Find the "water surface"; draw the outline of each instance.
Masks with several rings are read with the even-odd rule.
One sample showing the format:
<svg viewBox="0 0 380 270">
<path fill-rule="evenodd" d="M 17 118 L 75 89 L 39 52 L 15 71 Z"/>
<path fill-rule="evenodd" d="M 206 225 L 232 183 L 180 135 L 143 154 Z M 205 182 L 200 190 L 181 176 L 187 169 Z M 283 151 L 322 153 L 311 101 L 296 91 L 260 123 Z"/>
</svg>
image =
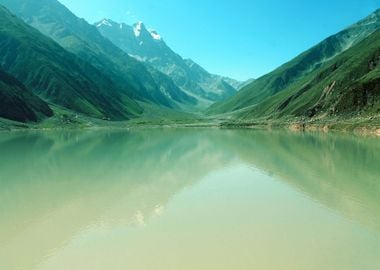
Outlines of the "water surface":
<svg viewBox="0 0 380 270">
<path fill-rule="evenodd" d="M 0 269 L 13 270 L 101 270 L 105 269 L 168 270 L 250 270 L 254 269 L 277 270 L 376 270 L 380 264 L 380 139 L 331 134 L 299 134 L 284 132 L 180 129 L 173 130 L 97 131 L 0 133 Z"/>
</svg>

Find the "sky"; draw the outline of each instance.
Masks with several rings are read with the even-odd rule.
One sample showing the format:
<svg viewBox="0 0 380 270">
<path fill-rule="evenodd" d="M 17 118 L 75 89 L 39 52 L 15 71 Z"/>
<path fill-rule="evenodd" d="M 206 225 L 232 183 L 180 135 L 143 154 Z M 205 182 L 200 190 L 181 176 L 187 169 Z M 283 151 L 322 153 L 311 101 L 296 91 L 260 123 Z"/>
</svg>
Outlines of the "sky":
<svg viewBox="0 0 380 270">
<path fill-rule="evenodd" d="M 104 18 L 109 18 L 115 21 L 131 24 L 141 20 L 150 28 L 157 30 L 171 48 L 185 58 L 190 58 L 202 66 L 210 72 L 242 80 L 260 77 L 293 58 L 322 40 L 363 18 L 380 7 L 380 0 L 227 0 L 79 0 L 58 0 L 78 16 L 92 23 L 96 22 Z"/>
</svg>

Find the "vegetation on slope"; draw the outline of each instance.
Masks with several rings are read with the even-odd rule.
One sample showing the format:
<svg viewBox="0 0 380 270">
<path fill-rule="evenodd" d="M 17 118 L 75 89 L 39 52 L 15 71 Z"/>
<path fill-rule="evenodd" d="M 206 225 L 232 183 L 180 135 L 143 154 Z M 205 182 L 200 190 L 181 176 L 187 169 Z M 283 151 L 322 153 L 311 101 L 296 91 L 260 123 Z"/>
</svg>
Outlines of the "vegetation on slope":
<svg viewBox="0 0 380 270">
<path fill-rule="evenodd" d="M 303 88 L 305 81 L 312 78 L 326 63 L 338 56 L 343 52 L 359 43 L 380 28 L 380 10 L 377 11 L 358 23 L 337 34 L 330 37 L 304 53 L 270 73 L 256 80 L 252 83 L 244 88 L 236 95 L 224 102 L 218 103 L 212 106 L 208 111 L 211 114 L 217 114 L 231 112 L 249 108 L 253 115 L 258 116 L 262 116 L 262 111 L 253 112 L 258 104 L 270 102 L 270 98 L 291 88 L 295 89 L 299 89 Z M 308 91 L 309 94 L 313 91 Z"/>
<path fill-rule="evenodd" d="M 26 0 L 0 0 L 31 25 L 38 28 L 40 32 L 26 24 L 0 6 L 0 68 L 11 74 L 37 95 L 50 102 L 63 113 L 58 118 L 54 118 L 50 123 L 63 122 L 84 124 L 91 127 L 94 118 L 102 118 L 106 120 L 127 120 L 138 114 L 142 117 L 137 123 L 153 123 L 157 118 L 159 123 L 188 123 L 193 119 L 195 123 L 209 121 L 211 125 L 219 122 L 219 117 L 204 118 L 198 115 L 175 112 L 171 109 L 185 109 L 197 104 L 197 99 L 183 91 L 166 75 L 151 66 L 142 64 L 128 55 L 101 35 L 95 27 L 78 18 L 56 0 L 42 0 L 37 3 Z M 368 17 L 343 31 L 329 38 L 272 72 L 254 81 L 225 102 L 218 103 L 209 108 L 208 113 L 213 116 L 218 115 L 229 118 L 228 124 L 283 122 L 297 121 L 302 123 L 314 121 L 344 121 L 349 125 L 356 125 L 355 119 L 360 119 L 360 125 L 365 125 L 371 121 L 378 121 L 380 113 L 380 15 L 380 9 Z M 207 80 L 203 78 L 204 70 L 190 60 L 186 61 L 188 66 L 199 78 L 192 79 L 206 81 L 219 89 L 219 84 L 225 84 L 224 80 Z M 40 119 L 40 112 L 34 110 L 35 116 L 30 113 L 19 121 L 35 121 Z M 222 88 L 230 88 L 230 94 L 236 91 L 226 83 Z M 41 32 L 54 39 L 59 45 Z M 14 95 L 18 95 L 18 90 L 14 90 Z M 49 116 L 46 110 L 42 115 Z M 218 98 L 209 95 L 209 99 Z M 162 116 L 168 118 L 164 122 Z"/>
<path fill-rule="evenodd" d="M 15 78 L 0 69 L 0 117 L 3 118 L 20 122 L 35 122 L 43 118 L 52 116 L 53 113 L 48 104 L 35 95 L 30 91 L 21 83 Z"/>
<path fill-rule="evenodd" d="M 65 50 L 52 40 L 26 24 L 12 14 L 5 8 L 0 6 L 0 67 L 15 77 L 33 92 L 50 101 L 66 108 L 98 118 L 108 118 L 116 120 L 127 119 L 140 112 L 141 108 L 125 94 L 118 92 L 110 79 L 97 69 L 86 62 Z"/>
<path fill-rule="evenodd" d="M 304 78 L 293 84 L 277 94 L 273 95 L 257 105 L 241 111 L 236 114 L 238 118 L 247 120 L 257 118 L 267 118 L 271 119 L 291 117 L 295 117 L 314 118 L 319 119 L 329 117 L 346 117 L 367 116 L 374 116 L 380 114 L 380 29 L 355 46 L 333 59 L 327 62 Z"/>
<path fill-rule="evenodd" d="M 95 67 L 108 77 L 116 87 L 118 92 L 126 94 L 131 98 L 135 100 L 152 103 L 171 108 L 177 108 L 177 100 L 170 99 L 166 94 L 168 92 L 181 91 L 172 81 L 170 78 L 163 74 L 159 76 L 152 75 L 144 64 L 131 57 L 106 38 L 101 35 L 95 26 L 91 25 L 84 20 L 77 17 L 63 5 L 56 0 L 41 0 L 37 1 L 23 0 L 0 0 L 0 4 L 4 5 L 27 23 L 53 39 L 63 47 L 89 63 Z"/>
</svg>

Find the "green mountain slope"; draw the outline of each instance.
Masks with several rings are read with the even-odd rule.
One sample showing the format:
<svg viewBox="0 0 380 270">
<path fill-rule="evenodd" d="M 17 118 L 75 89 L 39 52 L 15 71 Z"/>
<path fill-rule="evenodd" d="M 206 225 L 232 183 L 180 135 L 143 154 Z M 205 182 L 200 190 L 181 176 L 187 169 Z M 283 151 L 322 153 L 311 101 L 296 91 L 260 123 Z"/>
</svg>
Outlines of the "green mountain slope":
<svg viewBox="0 0 380 270">
<path fill-rule="evenodd" d="M 0 70 L 0 117 L 11 120 L 22 122 L 35 122 L 43 118 L 52 116 L 53 113 L 48 104 L 35 95 L 30 91 L 21 83 L 15 78 L 4 71 Z"/>
<path fill-rule="evenodd" d="M 127 95 L 118 92 L 110 79 L 106 77 L 98 70 L 86 62 L 65 50 L 49 38 L 45 36 L 16 17 L 5 8 L 0 6 L 0 66 L 15 77 L 35 93 L 51 102 L 75 111 L 99 118 L 105 117 L 117 120 L 129 118 L 141 110 L 137 103 L 130 99 Z"/>
<path fill-rule="evenodd" d="M 44 34 L 52 38 L 67 50 L 75 54 L 91 64 L 101 71 L 112 80 L 120 92 L 126 93 L 134 99 L 145 102 L 149 102 L 171 108 L 176 108 L 178 103 L 191 101 L 193 100 L 189 97 L 184 100 L 173 100 L 165 94 L 168 92 L 181 92 L 181 90 L 172 83 L 170 78 L 166 76 L 153 76 L 144 65 L 127 54 L 120 49 L 110 41 L 101 35 L 95 26 L 89 24 L 83 19 L 78 18 L 68 9 L 56 0 L 41 0 L 37 1 L 29 0 L 0 0 L 0 4 L 4 5 L 26 22 L 40 31 Z"/>
<path fill-rule="evenodd" d="M 370 36 L 335 58 L 327 62 L 304 78 L 288 87 L 284 90 L 268 98 L 264 101 L 256 105 L 237 112 L 236 116 L 240 119 L 246 120 L 262 118 L 276 119 L 287 117 L 300 117 L 318 119 L 322 119 L 328 117 L 343 117 L 370 116 L 379 115 L 380 111 L 380 29 Z"/>
<path fill-rule="evenodd" d="M 303 53 L 294 59 L 268 74 L 256 80 L 252 83 L 245 87 L 237 94 L 228 100 L 214 105 L 209 108 L 209 113 L 217 114 L 241 110 L 249 107 L 253 107 L 263 102 L 270 102 L 269 98 L 277 94 L 290 88 L 302 88 L 304 79 L 312 77 L 313 72 L 320 69 L 325 63 L 336 57 L 345 51 L 359 43 L 375 31 L 380 28 L 380 10 L 378 10 L 371 15 L 341 32 L 328 38 L 309 50 Z M 255 113 L 260 116 L 262 111 Z"/>
</svg>

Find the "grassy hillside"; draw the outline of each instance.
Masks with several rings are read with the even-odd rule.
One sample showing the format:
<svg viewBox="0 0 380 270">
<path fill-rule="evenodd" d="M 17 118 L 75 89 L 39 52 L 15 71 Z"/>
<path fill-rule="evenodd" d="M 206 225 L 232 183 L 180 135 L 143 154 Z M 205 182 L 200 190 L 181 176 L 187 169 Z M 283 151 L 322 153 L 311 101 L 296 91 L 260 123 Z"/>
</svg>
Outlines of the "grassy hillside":
<svg viewBox="0 0 380 270">
<path fill-rule="evenodd" d="M 23 0 L 0 0 L 0 4 L 2 4 L 8 8 L 27 23 L 53 39 L 63 47 L 89 63 L 95 67 L 108 77 L 112 79 L 112 83 L 116 86 L 118 91 L 126 94 L 133 99 L 140 101 L 156 104 L 171 108 L 176 108 L 177 104 L 166 95 L 167 92 L 181 91 L 172 81 L 170 78 L 162 74 L 161 76 L 155 76 L 150 73 L 146 66 L 128 55 L 107 39 L 101 35 L 95 26 L 89 24 L 83 19 L 78 18 L 68 9 L 56 0 L 41 0 L 37 1 Z"/>
<path fill-rule="evenodd" d="M 288 87 L 284 90 L 266 99 L 262 102 L 256 105 L 237 112 L 235 116 L 239 119 L 246 120 L 257 119 L 261 118 L 272 119 L 295 117 L 318 119 L 333 117 L 343 117 L 350 118 L 360 116 L 374 116 L 380 114 L 380 29 L 367 38 L 335 58 L 327 62 L 304 78 Z"/>
<path fill-rule="evenodd" d="M 51 39 L 45 36 L 16 17 L 5 8 L 0 5 L 0 66 L 6 71 L 14 76 L 35 93 L 50 101 L 66 108 L 98 118 L 127 119 L 140 112 L 141 108 L 124 93 L 119 93 L 112 81 L 96 68 L 65 50 Z"/>
<path fill-rule="evenodd" d="M 11 120 L 22 122 L 35 122 L 43 118 L 52 116 L 53 113 L 48 104 L 39 98 L 30 91 L 15 78 L 5 72 L 0 70 L 0 117 Z"/>
<path fill-rule="evenodd" d="M 260 116 L 264 109 L 256 112 L 254 108 L 258 104 L 271 102 L 269 98 L 286 91 L 290 89 L 299 89 L 303 88 L 304 84 L 308 79 L 312 79 L 316 72 L 328 62 L 343 52 L 359 43 L 364 39 L 380 28 L 380 10 L 378 10 L 363 20 L 341 32 L 328 38 L 309 50 L 303 53 L 294 59 L 268 74 L 256 80 L 252 83 L 245 87 L 237 94 L 229 100 L 213 105 L 207 112 L 214 114 L 223 113 L 245 109 L 250 107 L 250 111 L 254 114 Z"/>
</svg>

